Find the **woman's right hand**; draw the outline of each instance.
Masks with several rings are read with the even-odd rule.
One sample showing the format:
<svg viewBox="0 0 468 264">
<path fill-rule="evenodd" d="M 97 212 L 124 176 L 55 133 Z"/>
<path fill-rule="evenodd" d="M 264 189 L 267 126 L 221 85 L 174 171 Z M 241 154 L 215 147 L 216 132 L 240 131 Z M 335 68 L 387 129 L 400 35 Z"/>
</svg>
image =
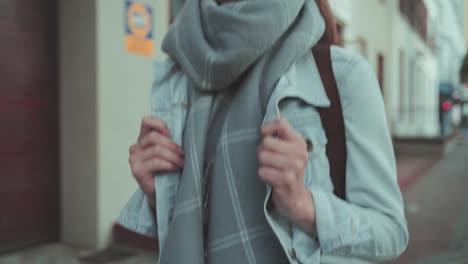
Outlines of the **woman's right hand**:
<svg viewBox="0 0 468 264">
<path fill-rule="evenodd" d="M 181 169 L 184 164 L 184 152 L 182 148 L 170 139 L 170 132 L 165 122 L 161 119 L 157 117 L 144 117 L 142 121 L 137 143 L 131 146 L 129 150 L 130 154 L 129 160 L 132 174 L 147 197 L 151 207 L 155 209 L 156 196 L 155 189 L 155 175 L 163 172 L 176 171 Z"/>
</svg>

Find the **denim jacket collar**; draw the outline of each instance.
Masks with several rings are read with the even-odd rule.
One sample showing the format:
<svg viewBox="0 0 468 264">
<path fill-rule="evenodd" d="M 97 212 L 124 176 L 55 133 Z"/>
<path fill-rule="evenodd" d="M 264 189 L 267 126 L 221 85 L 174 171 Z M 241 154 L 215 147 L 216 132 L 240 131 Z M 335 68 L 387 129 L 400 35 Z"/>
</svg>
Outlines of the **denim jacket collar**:
<svg viewBox="0 0 468 264">
<path fill-rule="evenodd" d="M 280 92 L 280 98 L 289 97 L 297 97 L 309 104 L 316 107 L 330 107 L 330 101 L 325 91 L 324 87 L 320 75 L 311 52 L 309 56 L 303 56 L 296 64 L 292 65 L 289 71 L 284 76 L 284 89 L 276 92 Z"/>
</svg>

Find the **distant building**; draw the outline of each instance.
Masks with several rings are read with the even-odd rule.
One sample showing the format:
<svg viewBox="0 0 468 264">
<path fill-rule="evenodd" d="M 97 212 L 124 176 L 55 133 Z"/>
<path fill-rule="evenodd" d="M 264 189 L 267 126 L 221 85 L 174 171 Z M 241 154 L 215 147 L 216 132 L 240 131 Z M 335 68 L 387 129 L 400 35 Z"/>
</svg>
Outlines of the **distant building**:
<svg viewBox="0 0 468 264">
<path fill-rule="evenodd" d="M 436 14 L 436 8 L 432 1 L 409 1 L 401 0 L 392 2 L 394 6 L 393 27 L 393 66 L 396 71 L 394 75 L 394 87 L 398 88 L 391 93 L 395 96 L 392 104 L 392 108 L 395 114 L 391 119 L 393 124 L 392 130 L 395 137 L 404 138 L 434 138 L 439 136 L 438 109 L 439 102 L 437 92 L 439 78 L 437 62 L 434 52 L 434 29 Z"/>
<path fill-rule="evenodd" d="M 436 15 L 436 6 L 430 1 L 416 0 L 412 1 L 366 0 L 355 1 L 347 0 L 331 1 L 339 23 L 344 41 L 344 46 L 358 52 L 373 65 L 380 83 L 385 103 L 389 126 L 394 137 L 412 138 L 417 137 L 437 137 L 439 133 L 438 114 L 438 74 L 437 61 L 434 54 L 432 41 L 434 32 L 430 27 Z"/>
</svg>

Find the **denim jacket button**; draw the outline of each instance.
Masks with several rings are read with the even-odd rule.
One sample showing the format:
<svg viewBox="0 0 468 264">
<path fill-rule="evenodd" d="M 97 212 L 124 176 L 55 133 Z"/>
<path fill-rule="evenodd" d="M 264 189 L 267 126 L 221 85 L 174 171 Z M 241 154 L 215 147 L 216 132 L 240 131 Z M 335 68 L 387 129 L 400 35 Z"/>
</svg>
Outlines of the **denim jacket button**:
<svg viewBox="0 0 468 264">
<path fill-rule="evenodd" d="M 306 147 L 308 152 L 310 153 L 313 149 L 313 145 L 312 141 L 308 138 L 306 140 Z"/>
</svg>

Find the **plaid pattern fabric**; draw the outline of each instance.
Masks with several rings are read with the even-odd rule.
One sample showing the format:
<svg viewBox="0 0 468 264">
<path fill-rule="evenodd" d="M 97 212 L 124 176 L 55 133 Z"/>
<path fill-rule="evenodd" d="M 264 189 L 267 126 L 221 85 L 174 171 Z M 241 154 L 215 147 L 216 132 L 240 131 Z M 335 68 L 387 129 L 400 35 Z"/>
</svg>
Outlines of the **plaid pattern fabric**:
<svg viewBox="0 0 468 264">
<path fill-rule="evenodd" d="M 306 54 L 322 35 L 324 30 L 323 21 L 314 0 L 273 0 L 266 3 L 260 0 L 229 3 L 225 6 L 219 6 L 212 0 L 195 0 L 187 2 L 164 40 L 163 49 L 177 62 L 192 81 L 189 91 L 190 105 L 184 133 L 183 144 L 186 155 L 186 162 L 180 180 L 167 238 L 160 251 L 160 264 L 185 263 L 287 263 L 287 258 L 265 218 L 263 205 L 267 187 L 257 177 L 258 166 L 256 157 L 257 147 L 260 141 L 260 129 L 271 93 L 279 79 L 296 60 Z M 220 104 L 221 109 L 216 107 L 216 93 L 235 92 L 228 104 Z M 208 207 L 204 208 L 203 197 L 206 190 L 204 180 L 207 175 L 213 178 Z M 213 122 L 210 118 L 213 111 L 226 110 L 224 117 Z M 208 231 L 205 238 L 203 231 L 203 216 L 208 212 Z M 211 129 L 217 129 L 215 138 L 206 137 Z"/>
</svg>

